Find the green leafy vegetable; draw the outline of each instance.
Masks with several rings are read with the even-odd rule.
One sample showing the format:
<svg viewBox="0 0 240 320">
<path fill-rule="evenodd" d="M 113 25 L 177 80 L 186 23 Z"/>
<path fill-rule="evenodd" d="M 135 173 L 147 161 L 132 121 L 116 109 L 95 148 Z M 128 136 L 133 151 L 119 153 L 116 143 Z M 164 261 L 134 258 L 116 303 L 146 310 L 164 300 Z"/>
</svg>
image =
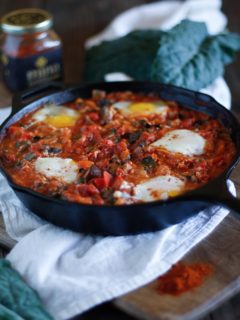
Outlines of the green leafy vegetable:
<svg viewBox="0 0 240 320">
<path fill-rule="evenodd" d="M 44 310 L 42 306 L 39 298 L 35 292 L 30 288 L 26 284 L 20 276 L 15 270 L 11 268 L 10 263 L 4 259 L 0 259 L 0 319 L 4 319 L 19 320 L 23 318 L 25 320 L 52 320 L 52 317 Z M 12 310 L 12 316 L 10 313 Z"/>
<path fill-rule="evenodd" d="M 137 80 L 151 80 L 151 66 L 159 45 L 160 36 L 162 35 L 162 32 L 158 30 L 147 30 L 139 31 L 141 30 L 132 32 L 125 36 L 112 41 L 106 41 L 97 46 L 93 47 L 87 51 L 84 77 L 87 82 L 93 82 L 104 81 L 105 74 L 113 72 L 123 72 Z"/>
<path fill-rule="evenodd" d="M 14 312 L 12 311 L 0 304 L 0 319 L 3 320 L 24 320 L 23 318 L 19 316 Z"/>
<path fill-rule="evenodd" d="M 156 77 L 155 80 L 156 80 L 195 90 L 198 90 L 205 87 L 213 82 L 216 78 L 224 73 L 224 65 L 221 60 L 221 52 L 216 41 L 212 38 L 207 38 L 201 46 L 200 51 L 191 58 L 181 69 L 175 77 L 169 80 L 161 77 Z"/>
<path fill-rule="evenodd" d="M 105 74 L 113 72 L 122 72 L 137 80 L 151 80 L 180 86 L 195 90 L 201 89 L 211 84 L 215 79 L 223 74 L 225 65 L 231 63 L 234 59 L 236 54 L 240 49 L 240 35 L 227 32 L 213 36 L 209 36 L 205 23 L 183 20 L 182 22 L 167 32 L 163 32 L 155 30 L 136 31 L 132 32 L 125 36 L 112 41 L 107 41 L 88 50 L 86 58 L 85 80 L 89 82 L 99 81 L 103 81 Z"/>
<path fill-rule="evenodd" d="M 232 62 L 236 55 L 237 51 L 239 51 L 240 49 L 240 37 L 238 34 L 234 33 L 223 33 L 213 37 L 216 42 L 217 42 L 219 47 L 220 47 L 222 52 L 221 57 L 222 61 L 224 64 L 228 64 Z"/>
<path fill-rule="evenodd" d="M 196 22 L 190 22 L 183 21 L 182 23 L 174 28 L 170 31 L 165 33 L 163 37 L 164 41 L 162 42 L 152 65 L 152 80 L 175 85 L 195 90 L 199 90 L 209 85 L 218 77 L 223 75 L 225 65 L 231 63 L 235 57 L 236 52 L 240 50 L 240 36 L 232 33 L 224 33 L 210 37 L 206 32 L 204 37 L 199 41 L 204 31 L 195 29 L 195 35 L 199 35 L 192 37 L 195 39 L 195 43 L 190 39 L 191 25 L 196 27 Z M 181 45 L 180 41 L 174 45 L 173 39 L 177 33 L 183 41 Z M 192 44 L 187 44 L 187 36 L 188 34 L 189 42 Z M 182 24 L 186 28 L 180 28 Z M 183 32 L 185 36 L 180 36 Z"/>
<path fill-rule="evenodd" d="M 205 23 L 193 22 L 189 20 L 184 20 L 179 24 L 177 25 L 169 31 L 162 34 L 160 41 L 160 45 L 153 62 L 152 67 L 151 78 L 158 81 L 167 83 L 171 83 L 172 79 L 173 79 L 181 73 L 182 67 L 186 65 L 198 52 L 199 47 L 204 40 L 208 35 L 207 29 Z"/>
<path fill-rule="evenodd" d="M 156 167 L 156 161 L 150 156 L 145 157 L 142 161 L 142 163 L 146 170 L 147 169 L 152 169 Z"/>
</svg>

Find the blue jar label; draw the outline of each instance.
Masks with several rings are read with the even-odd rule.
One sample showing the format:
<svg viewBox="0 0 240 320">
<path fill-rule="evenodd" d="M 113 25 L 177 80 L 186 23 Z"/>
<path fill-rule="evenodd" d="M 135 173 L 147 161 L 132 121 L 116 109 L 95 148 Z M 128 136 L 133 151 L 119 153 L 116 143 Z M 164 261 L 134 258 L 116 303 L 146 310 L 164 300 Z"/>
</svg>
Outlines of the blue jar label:
<svg viewBox="0 0 240 320">
<path fill-rule="evenodd" d="M 6 85 L 10 90 L 15 91 L 21 90 L 43 83 L 47 81 L 56 80 L 61 80 L 63 72 L 62 59 L 62 52 L 61 48 L 60 48 L 40 54 L 34 55 L 24 58 L 17 58 L 9 56 L 2 54 L 3 72 L 3 79 Z"/>
</svg>

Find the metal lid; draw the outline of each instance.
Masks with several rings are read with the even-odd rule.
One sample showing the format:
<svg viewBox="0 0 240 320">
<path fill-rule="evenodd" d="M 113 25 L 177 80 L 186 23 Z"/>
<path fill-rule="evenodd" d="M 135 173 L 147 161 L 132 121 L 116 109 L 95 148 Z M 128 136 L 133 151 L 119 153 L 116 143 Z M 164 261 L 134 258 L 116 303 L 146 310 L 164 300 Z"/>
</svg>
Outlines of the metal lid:
<svg viewBox="0 0 240 320">
<path fill-rule="evenodd" d="M 45 31 L 51 27 L 53 23 L 53 19 L 51 14 L 44 10 L 36 8 L 28 8 L 24 9 L 21 9 L 13 11 L 9 13 L 2 17 L 1 22 L 1 27 L 3 32 L 17 34 L 32 33 L 41 31 Z"/>
</svg>

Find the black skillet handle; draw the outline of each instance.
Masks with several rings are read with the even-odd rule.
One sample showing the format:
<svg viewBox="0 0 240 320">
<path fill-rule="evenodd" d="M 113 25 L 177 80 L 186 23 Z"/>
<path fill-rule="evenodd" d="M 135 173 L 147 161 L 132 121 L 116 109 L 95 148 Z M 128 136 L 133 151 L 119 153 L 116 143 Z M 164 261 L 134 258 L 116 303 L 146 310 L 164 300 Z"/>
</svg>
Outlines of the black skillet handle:
<svg viewBox="0 0 240 320">
<path fill-rule="evenodd" d="M 237 199 L 239 198 L 233 196 L 229 189 L 227 185 L 227 180 L 225 176 L 222 176 L 211 182 L 204 187 L 193 191 L 191 196 L 189 197 L 193 200 L 203 200 L 213 204 L 219 205 L 219 204 L 229 209 L 233 210 L 240 215 L 240 199 Z"/>
<path fill-rule="evenodd" d="M 34 101 L 36 98 L 38 99 L 48 94 L 64 90 L 65 88 L 64 84 L 60 82 L 48 82 L 48 83 L 27 89 L 23 91 L 17 93 L 13 96 L 12 101 L 12 113 L 15 113 L 14 114 L 24 107 L 25 105 L 30 103 Z"/>
<path fill-rule="evenodd" d="M 226 182 L 226 180 L 224 184 L 222 184 L 221 193 L 218 195 L 219 203 L 228 208 L 231 209 L 240 215 L 240 199 L 239 199 L 231 194 L 233 193 L 230 192 Z"/>
</svg>

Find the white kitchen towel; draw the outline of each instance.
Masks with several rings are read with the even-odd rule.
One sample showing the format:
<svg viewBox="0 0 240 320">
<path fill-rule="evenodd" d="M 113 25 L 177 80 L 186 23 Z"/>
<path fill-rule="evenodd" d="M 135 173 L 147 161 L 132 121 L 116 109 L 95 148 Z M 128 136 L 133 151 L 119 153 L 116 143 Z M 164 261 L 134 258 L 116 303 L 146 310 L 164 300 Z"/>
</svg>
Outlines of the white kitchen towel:
<svg viewBox="0 0 240 320">
<path fill-rule="evenodd" d="M 20 240 L 7 257 L 15 268 L 20 272 L 25 279 L 39 294 L 45 306 L 55 319 L 67 319 L 105 301 L 110 300 L 137 288 L 151 281 L 168 270 L 172 265 L 180 259 L 192 248 L 210 233 L 228 214 L 228 210 L 214 206 L 179 224 L 158 232 L 143 234 L 137 236 L 113 237 L 87 236 L 56 227 L 41 220 L 26 210 L 8 186 L 4 178 L 0 175 L 0 205 L 8 233 L 15 239 Z M 235 188 L 229 181 L 229 188 L 235 195 Z"/>
<path fill-rule="evenodd" d="M 4 178 L 0 175 L 0 206 L 4 219 L 7 231 L 11 237 L 19 241 L 7 257 L 15 268 L 21 273 L 26 280 L 39 294 L 46 307 L 55 319 L 67 319 L 105 301 L 110 300 L 148 283 L 169 269 L 171 265 L 180 259 L 194 246 L 211 232 L 224 218 L 228 214 L 228 210 L 217 207 L 198 213 L 195 217 L 189 219 L 179 224 L 158 232 L 126 237 L 101 237 L 87 236 L 58 228 L 38 218 L 23 206 L 8 186 Z M 106 38 L 109 34 L 114 37 L 121 35 L 135 28 L 141 27 L 169 27 L 178 22 L 183 18 L 188 17 L 207 22 L 209 30 L 213 33 L 221 31 L 226 26 L 226 20 L 220 11 L 220 1 L 212 0 L 192 0 L 184 2 L 171 1 L 159 2 L 134 8 L 119 16 L 105 31 Z M 223 103 L 226 107 L 230 108 L 230 95 L 227 87 L 223 79 L 219 79 L 208 89 L 210 94 Z M 234 186 L 230 183 L 230 188 L 234 193 Z M 104 34 L 101 34 L 99 39 L 104 40 Z M 0 120 L 4 117 L 0 109 Z"/>
</svg>

